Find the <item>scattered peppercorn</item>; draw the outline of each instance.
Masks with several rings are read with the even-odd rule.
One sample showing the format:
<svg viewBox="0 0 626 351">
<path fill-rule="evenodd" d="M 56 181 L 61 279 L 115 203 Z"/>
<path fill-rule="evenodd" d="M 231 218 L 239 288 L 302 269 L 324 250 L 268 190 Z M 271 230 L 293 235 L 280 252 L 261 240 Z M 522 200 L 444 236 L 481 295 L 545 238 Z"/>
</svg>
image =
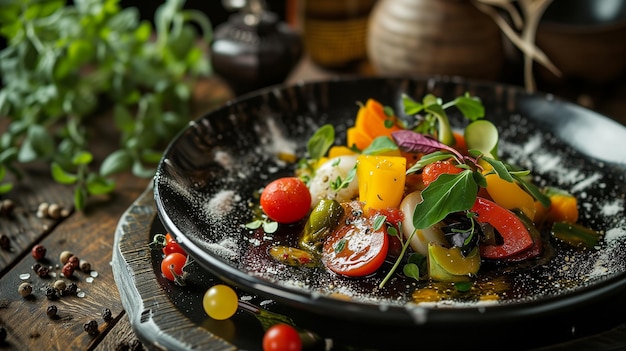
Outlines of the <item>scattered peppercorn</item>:
<svg viewBox="0 0 626 351">
<path fill-rule="evenodd" d="M 37 261 L 41 261 L 45 256 L 47 250 L 46 249 L 43 245 L 39 244 L 37 244 L 32 248 L 31 253 L 32 257 Z"/>
<path fill-rule="evenodd" d="M 18 292 L 22 297 L 26 297 L 30 295 L 31 295 L 33 288 L 31 284 L 27 282 L 24 282 L 20 284 L 18 288 Z"/>
<path fill-rule="evenodd" d="M 46 266 L 39 266 L 36 271 L 36 274 L 40 277 L 44 278 L 48 276 L 49 274 L 49 268 Z"/>
<path fill-rule="evenodd" d="M 71 264 L 75 270 L 76 269 L 79 268 L 80 262 L 79 258 L 76 256 L 71 256 L 66 264 Z"/>
<path fill-rule="evenodd" d="M 14 209 L 14 204 L 12 200 L 10 199 L 4 199 L 0 204 L 0 214 L 4 216 L 10 216 L 12 213 Z"/>
<path fill-rule="evenodd" d="M 68 261 L 70 257 L 74 256 L 72 252 L 70 251 L 64 250 L 66 251 L 61 252 L 60 257 L 60 261 L 62 265 L 65 265 Z"/>
<path fill-rule="evenodd" d="M 102 319 L 106 322 L 108 322 L 112 320 L 113 319 L 111 310 L 108 308 L 103 308 L 102 313 Z"/>
<path fill-rule="evenodd" d="M 62 269 L 62 273 L 64 276 L 69 278 L 70 277 L 73 275 L 75 268 L 72 264 L 72 263 L 68 261 L 69 262 L 65 264 Z"/>
<path fill-rule="evenodd" d="M 55 300 L 59 297 L 56 289 L 49 287 L 47 288 L 46 289 L 46 293 L 45 291 L 46 297 L 50 300 Z"/>
<path fill-rule="evenodd" d="M 4 343 L 6 341 L 7 335 L 7 331 L 5 327 L 4 326 L 0 326 L 0 343 Z"/>
<path fill-rule="evenodd" d="M 58 312 L 57 306 L 53 305 L 49 305 L 46 310 L 46 313 L 49 318 L 53 318 L 57 316 L 57 312 Z"/>
<path fill-rule="evenodd" d="M 0 248 L 2 248 L 4 250 L 9 250 L 10 248 L 10 238 L 5 234 L 0 234 Z"/>
<path fill-rule="evenodd" d="M 72 282 L 66 287 L 65 292 L 68 295 L 74 295 L 77 293 L 78 289 L 78 287 L 76 283 L 74 282 Z"/>
<path fill-rule="evenodd" d="M 49 205 L 47 202 L 43 202 L 41 203 L 40 203 L 37 210 L 36 215 L 38 218 L 42 218 L 46 217 Z"/>
<path fill-rule="evenodd" d="M 37 272 L 41 266 L 41 264 L 39 263 L 34 263 L 32 267 L 33 271 Z"/>
<path fill-rule="evenodd" d="M 97 321 L 93 320 L 91 320 L 83 325 L 83 329 L 89 334 L 91 335 L 95 335 L 98 334 L 98 325 Z"/>
<path fill-rule="evenodd" d="M 80 270 L 87 273 L 87 272 L 91 271 L 91 265 L 88 261 L 84 260 L 80 260 L 80 262 L 79 266 Z"/>
<path fill-rule="evenodd" d="M 65 281 L 59 279 L 54 282 L 53 287 L 54 288 L 58 291 L 62 291 L 65 290 L 66 286 L 66 285 Z"/>
<path fill-rule="evenodd" d="M 58 205 L 53 203 L 48 206 L 47 213 L 48 217 L 53 218 L 51 219 L 56 219 L 60 218 L 61 210 L 61 206 Z"/>
</svg>

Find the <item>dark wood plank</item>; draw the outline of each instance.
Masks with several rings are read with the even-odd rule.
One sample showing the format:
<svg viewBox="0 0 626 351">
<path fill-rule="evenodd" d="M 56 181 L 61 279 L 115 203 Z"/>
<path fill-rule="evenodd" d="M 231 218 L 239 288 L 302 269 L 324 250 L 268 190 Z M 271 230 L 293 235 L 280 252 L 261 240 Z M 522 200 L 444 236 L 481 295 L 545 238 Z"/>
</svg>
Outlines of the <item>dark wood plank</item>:
<svg viewBox="0 0 626 351">
<path fill-rule="evenodd" d="M 115 227 L 122 214 L 139 195 L 143 192 L 150 180 L 137 178 L 128 174 L 117 177 L 119 188 L 108 201 L 103 201 L 97 206 L 92 206 L 90 211 L 75 213 L 60 224 L 41 242 L 47 249 L 47 259 L 45 263 L 51 267 L 51 275 L 47 278 L 39 278 L 31 268 L 36 261 L 29 255 L 23 257 L 0 281 L 0 291 L 2 291 L 2 304 L 0 310 L 0 324 L 6 328 L 8 333 L 7 342 L 7 349 L 57 349 L 82 349 L 90 345 L 96 345 L 108 331 L 115 326 L 115 322 L 105 322 L 102 318 L 103 307 L 110 309 L 114 318 L 122 314 L 123 309 L 110 265 Z M 63 250 L 70 250 L 78 257 L 89 261 L 97 276 L 93 277 L 87 273 L 78 271 L 70 278 L 62 278 L 59 257 Z M 55 300 L 49 300 L 46 296 L 46 289 L 52 285 L 58 277 L 69 283 L 74 282 L 85 296 L 62 296 Z M 29 282 L 33 285 L 33 294 L 26 299 L 18 295 L 18 287 L 24 280 L 19 277 L 23 274 L 30 274 Z M 99 326 L 99 334 L 94 337 L 83 330 L 83 325 L 91 320 L 96 320 Z M 58 309 L 58 318 L 47 318 L 46 308 L 51 305 L 56 305 Z"/>
</svg>

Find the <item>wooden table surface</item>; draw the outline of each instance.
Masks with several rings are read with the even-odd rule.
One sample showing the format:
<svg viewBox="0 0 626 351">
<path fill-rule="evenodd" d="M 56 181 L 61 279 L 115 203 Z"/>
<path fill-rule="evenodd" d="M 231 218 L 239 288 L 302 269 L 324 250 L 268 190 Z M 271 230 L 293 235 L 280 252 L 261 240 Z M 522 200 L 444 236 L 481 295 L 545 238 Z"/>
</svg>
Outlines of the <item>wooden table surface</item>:
<svg viewBox="0 0 626 351">
<path fill-rule="evenodd" d="M 141 345 L 133 332 L 116 287 L 110 263 L 112 256 L 115 229 L 121 216 L 137 197 L 144 191 L 151 180 L 137 178 L 129 174 L 116 176 L 117 190 L 110 196 L 92 199 L 84 212 L 72 211 L 73 194 L 71 188 L 54 183 L 49 176 L 47 165 L 35 164 L 24 169 L 26 176 L 11 192 L 2 198 L 14 201 L 14 208 L 10 215 L 0 215 L 0 233 L 10 238 L 10 248 L 0 250 L 0 326 L 7 331 L 6 341 L 0 345 L 0 349 L 15 350 L 99 350 L 132 349 Z M 92 273 L 76 271 L 71 279 L 64 279 L 67 283 L 76 282 L 79 293 L 48 299 L 45 290 L 61 277 L 60 253 L 66 250 L 91 263 Z M 610 88 L 610 93 L 584 94 L 580 101 L 626 125 L 626 85 Z M 196 91 L 196 110 L 198 114 L 231 98 L 232 94 L 219 79 L 214 77 L 200 83 Z M 338 73 L 318 69 L 305 58 L 288 79 L 289 82 L 311 79 L 325 79 Z M 68 216 L 60 219 L 42 218 L 37 217 L 37 209 L 42 202 L 53 203 L 71 211 Z M 45 260 L 39 264 L 51 267 L 48 278 L 40 278 L 32 267 L 36 262 L 30 252 L 35 244 L 41 244 L 47 249 Z M 98 141 L 101 145 L 102 157 L 115 145 L 107 144 L 106 140 L 116 140 L 105 115 L 95 121 L 105 134 Z M 18 286 L 28 280 L 33 286 L 33 293 L 25 299 L 18 292 Z M 84 325 L 92 320 L 98 323 L 98 334 L 92 335 L 84 331 Z M 55 304 L 58 310 L 56 318 L 49 318 L 46 313 L 47 307 Z M 105 321 L 102 314 L 103 308 L 112 311 L 112 319 Z"/>
</svg>

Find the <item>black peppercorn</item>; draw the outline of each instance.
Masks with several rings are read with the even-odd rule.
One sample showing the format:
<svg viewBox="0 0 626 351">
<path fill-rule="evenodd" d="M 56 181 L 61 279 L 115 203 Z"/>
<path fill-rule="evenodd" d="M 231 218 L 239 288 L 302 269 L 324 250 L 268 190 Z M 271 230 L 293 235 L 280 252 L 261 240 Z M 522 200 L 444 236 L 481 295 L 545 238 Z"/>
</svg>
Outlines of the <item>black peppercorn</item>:
<svg viewBox="0 0 626 351">
<path fill-rule="evenodd" d="M 112 320 L 113 319 L 111 310 L 108 308 L 103 308 L 102 313 L 102 319 L 106 322 L 108 322 Z"/>
<path fill-rule="evenodd" d="M 49 305 L 46 310 L 46 313 L 49 318 L 53 318 L 56 317 L 58 309 L 57 308 L 55 305 Z"/>
<path fill-rule="evenodd" d="M 91 320 L 83 325 L 83 329 L 89 334 L 91 335 L 95 335 L 98 334 L 98 325 L 97 321 L 93 320 Z"/>
<path fill-rule="evenodd" d="M 71 282 L 71 283 L 67 285 L 65 290 L 64 290 L 67 295 L 74 295 L 77 293 L 78 287 L 76 283 L 75 282 Z"/>
<path fill-rule="evenodd" d="M 49 272 L 49 268 L 45 266 L 39 266 L 36 271 L 36 273 L 38 276 L 43 278 L 48 276 Z"/>
<path fill-rule="evenodd" d="M 5 234 L 0 234 L 0 248 L 4 249 L 5 250 L 9 250 L 10 248 L 10 238 Z"/>
<path fill-rule="evenodd" d="M 46 288 L 46 297 L 50 300 L 56 300 L 58 297 L 57 290 L 51 287 L 47 287 L 49 288 Z"/>
</svg>

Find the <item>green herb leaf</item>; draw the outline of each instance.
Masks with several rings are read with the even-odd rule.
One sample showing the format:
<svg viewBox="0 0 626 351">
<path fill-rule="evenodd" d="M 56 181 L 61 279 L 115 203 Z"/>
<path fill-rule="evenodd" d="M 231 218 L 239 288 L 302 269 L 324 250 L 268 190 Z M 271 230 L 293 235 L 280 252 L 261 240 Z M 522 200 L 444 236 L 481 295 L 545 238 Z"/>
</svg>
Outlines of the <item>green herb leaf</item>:
<svg viewBox="0 0 626 351">
<path fill-rule="evenodd" d="M 550 207 L 551 203 L 550 197 L 543 193 L 538 187 L 531 183 L 516 175 L 517 174 L 512 174 L 512 176 L 517 183 L 525 190 L 545 207 Z"/>
<path fill-rule="evenodd" d="M 329 149 L 334 143 L 335 135 L 335 131 L 333 125 L 327 124 L 319 128 L 309 140 L 307 144 L 307 150 L 310 157 L 314 159 L 319 159 L 325 156 Z"/>
<path fill-rule="evenodd" d="M 78 180 L 78 175 L 65 171 L 58 163 L 54 162 L 51 165 L 51 172 L 53 179 L 57 182 L 61 184 L 75 184 Z"/>
<path fill-rule="evenodd" d="M 132 167 L 133 161 L 132 157 L 128 151 L 121 149 L 123 150 L 118 150 L 112 153 L 108 156 L 105 159 L 101 164 L 99 174 L 105 177 L 127 170 L 128 170 Z"/>
<path fill-rule="evenodd" d="M 269 234 L 276 232 L 278 228 L 278 223 L 273 221 L 264 221 L 262 225 L 263 227 L 264 232 L 268 233 Z"/>
<path fill-rule="evenodd" d="M 416 206 L 413 217 L 413 223 L 416 229 L 421 229 L 428 228 L 444 219 L 448 214 L 456 212 L 468 210 L 472 207 L 476 199 L 478 188 L 473 176 L 473 172 L 469 170 L 465 170 L 457 174 L 442 174 L 422 192 L 423 201 Z"/>
<path fill-rule="evenodd" d="M 389 137 L 385 136 L 379 136 L 374 139 L 367 148 L 362 151 L 362 154 L 370 155 L 374 155 L 381 154 L 386 152 L 398 150 L 397 144 L 392 141 Z"/>
<path fill-rule="evenodd" d="M 92 162 L 93 158 L 93 155 L 89 152 L 84 151 L 80 151 L 80 152 L 76 154 L 72 160 L 72 164 L 77 165 L 87 165 Z"/>
<path fill-rule="evenodd" d="M 95 174 L 90 174 L 87 180 L 86 185 L 87 192 L 91 195 L 98 195 L 107 194 L 113 191 L 115 187 L 115 181 L 101 177 Z"/>
<path fill-rule="evenodd" d="M 457 107 L 465 117 L 471 121 L 474 121 L 484 117 L 485 115 L 485 110 L 483 105 L 479 98 L 470 96 L 468 92 L 464 96 L 458 97 L 453 101 L 453 105 Z M 449 106 L 445 105 L 445 109 Z"/>
<path fill-rule="evenodd" d="M 419 268 L 416 264 L 412 263 L 408 263 L 404 265 L 403 270 L 404 275 L 413 279 L 418 280 L 420 279 L 420 272 Z"/>
</svg>

